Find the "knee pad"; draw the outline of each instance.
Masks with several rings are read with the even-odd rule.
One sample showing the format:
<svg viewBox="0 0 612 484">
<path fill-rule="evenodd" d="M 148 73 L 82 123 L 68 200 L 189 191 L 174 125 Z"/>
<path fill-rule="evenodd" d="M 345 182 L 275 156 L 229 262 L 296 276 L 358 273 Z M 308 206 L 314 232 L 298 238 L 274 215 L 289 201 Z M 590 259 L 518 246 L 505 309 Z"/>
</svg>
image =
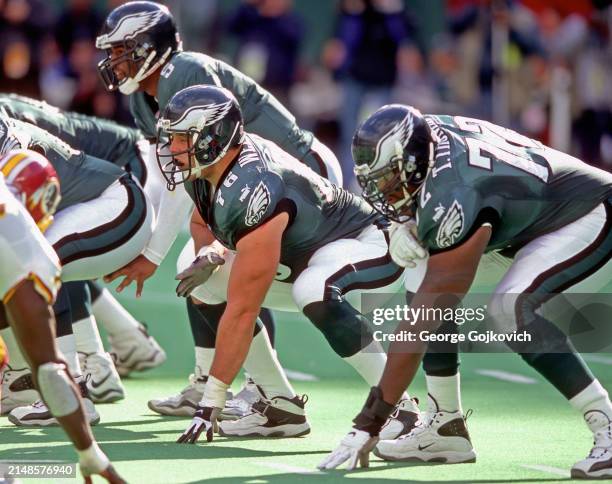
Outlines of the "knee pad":
<svg viewBox="0 0 612 484">
<path fill-rule="evenodd" d="M 79 401 L 67 369 L 65 363 L 49 362 L 39 366 L 37 370 L 37 378 L 38 388 L 52 414 L 57 417 L 61 417 L 69 415 L 75 412 L 79 407 Z"/>
<path fill-rule="evenodd" d="M 321 331 L 330 345 L 339 356 L 345 358 L 353 355 L 369 345 L 373 340 L 372 334 L 368 325 L 367 319 L 347 302 L 343 301 L 328 300 L 328 301 L 309 303 L 303 310 L 304 315 Z"/>
<path fill-rule="evenodd" d="M 520 342 L 507 342 L 508 347 L 520 354 L 523 359 L 529 364 L 540 355 L 552 353 L 571 353 L 575 351 L 566 334 L 561 331 L 555 324 L 536 314 L 531 323 L 521 328 L 530 336 L 530 341 Z"/>
<path fill-rule="evenodd" d="M 523 343 L 507 343 L 511 348 L 518 352 L 524 361 L 537 371 L 568 399 L 572 398 L 589 385 L 594 379 L 593 375 L 564 333 L 551 322 L 537 315 L 535 320 L 524 328 L 531 336 L 531 341 Z"/>
</svg>

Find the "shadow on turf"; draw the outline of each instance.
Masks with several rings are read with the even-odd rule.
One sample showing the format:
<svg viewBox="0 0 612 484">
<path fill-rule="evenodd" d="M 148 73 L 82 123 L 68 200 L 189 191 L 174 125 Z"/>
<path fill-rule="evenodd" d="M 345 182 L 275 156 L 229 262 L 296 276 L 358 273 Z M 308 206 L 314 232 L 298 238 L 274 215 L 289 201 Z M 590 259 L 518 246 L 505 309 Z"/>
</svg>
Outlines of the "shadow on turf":
<svg viewBox="0 0 612 484">
<path fill-rule="evenodd" d="M 195 484 L 204 483 L 217 484 L 240 483 L 248 484 L 252 483 L 271 484 L 314 481 L 322 483 L 336 483 L 348 473 L 347 471 L 327 471 L 309 475 L 290 473 L 263 475 L 256 475 L 249 477 L 242 477 L 208 478 L 186 482 L 182 484 Z M 525 479 L 518 478 L 516 479 L 476 479 L 454 480 L 435 480 L 436 483 L 451 484 L 501 484 L 524 483 L 540 483 L 570 481 L 570 478 L 561 478 Z M 401 479 L 393 478 L 382 478 L 378 476 L 372 478 L 372 482 L 380 482 L 389 484 L 396 483 L 430 483 L 435 481 L 427 480 L 413 480 L 406 477 Z M 349 473 L 353 475 L 357 473 L 363 474 L 368 472 L 368 469 L 360 471 L 353 471 Z M 374 470 L 381 470 L 379 467 Z"/>
<path fill-rule="evenodd" d="M 261 458 L 265 457 L 306 455 L 313 454 L 322 455 L 327 454 L 327 450 L 307 451 L 270 451 L 223 446 L 218 444 L 180 445 L 175 443 L 161 442 L 106 442 L 102 440 L 102 448 L 113 462 L 118 462 L 146 460 L 203 459 L 246 458 Z M 72 446 L 66 445 L 57 445 L 48 447 L 18 447 L 0 452 L 0 460 L 10 460 L 18 456 L 22 459 L 43 460 L 50 458 L 57 460 L 65 459 L 74 460 L 76 456 Z"/>
</svg>

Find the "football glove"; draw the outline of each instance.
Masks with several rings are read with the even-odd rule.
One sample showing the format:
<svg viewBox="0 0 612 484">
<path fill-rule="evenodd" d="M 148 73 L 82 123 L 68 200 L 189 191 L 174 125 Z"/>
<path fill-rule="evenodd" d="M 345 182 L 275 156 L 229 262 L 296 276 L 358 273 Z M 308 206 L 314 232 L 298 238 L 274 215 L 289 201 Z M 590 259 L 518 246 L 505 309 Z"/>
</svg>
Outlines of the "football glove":
<svg viewBox="0 0 612 484">
<path fill-rule="evenodd" d="M 345 469 L 350 470 L 356 469 L 358 462 L 361 467 L 369 467 L 369 454 L 379 440 L 378 436 L 372 436 L 366 431 L 353 428 L 342 440 L 339 445 L 316 467 L 322 470 L 334 469 L 348 461 Z"/>
<path fill-rule="evenodd" d="M 350 470 L 356 469 L 358 462 L 363 467 L 369 467 L 369 454 L 378 442 L 380 430 L 395 407 L 383 400 L 382 393 L 379 387 L 372 387 L 361 412 L 355 417 L 353 429 L 344 437 L 340 443 L 317 467 L 322 470 L 333 469 L 348 461 L 346 468 Z"/>
<path fill-rule="evenodd" d="M 416 235 L 417 231 L 417 227 L 415 221 L 411 219 L 407 222 L 400 224 L 393 221 L 390 228 L 390 235 L 389 252 L 393 261 L 401 267 L 405 267 L 412 268 L 416 267 L 415 259 L 422 259 L 427 257 L 427 252 L 422 246 Z"/>
<path fill-rule="evenodd" d="M 195 288 L 205 283 L 210 277 L 225 261 L 223 257 L 213 250 L 210 250 L 198 256 L 188 268 L 176 275 L 175 279 L 181 281 L 177 286 L 176 291 L 177 296 L 182 297 L 188 297 Z"/>
<path fill-rule="evenodd" d="M 201 434 L 205 433 L 207 442 L 211 442 L 213 439 L 213 432 L 218 432 L 217 419 L 222 410 L 215 407 L 204 407 L 199 405 L 189 426 L 177 440 L 177 443 L 184 443 L 195 444 L 198 440 Z"/>
</svg>

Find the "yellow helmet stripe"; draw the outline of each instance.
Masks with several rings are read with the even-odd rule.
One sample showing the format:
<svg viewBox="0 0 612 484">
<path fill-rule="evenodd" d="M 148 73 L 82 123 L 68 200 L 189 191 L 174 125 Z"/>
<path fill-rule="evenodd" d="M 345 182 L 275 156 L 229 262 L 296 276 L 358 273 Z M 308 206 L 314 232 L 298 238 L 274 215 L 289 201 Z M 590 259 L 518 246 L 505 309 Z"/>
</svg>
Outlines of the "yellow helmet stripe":
<svg viewBox="0 0 612 484">
<path fill-rule="evenodd" d="M 25 152 L 21 152 L 11 156 L 4 164 L 4 165 L 1 169 L 1 171 L 5 177 L 9 178 L 8 177 L 11 172 L 15 167 L 21 161 L 29 155 Z"/>
</svg>

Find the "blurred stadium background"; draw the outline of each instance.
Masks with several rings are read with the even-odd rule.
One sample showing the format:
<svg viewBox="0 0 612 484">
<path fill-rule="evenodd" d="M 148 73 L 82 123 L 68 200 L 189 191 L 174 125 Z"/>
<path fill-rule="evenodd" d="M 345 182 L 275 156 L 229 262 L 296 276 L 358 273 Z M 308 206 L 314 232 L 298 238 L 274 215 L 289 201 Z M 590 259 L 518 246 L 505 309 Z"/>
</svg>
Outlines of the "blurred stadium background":
<svg viewBox="0 0 612 484">
<path fill-rule="evenodd" d="M 427 113 L 449 113 L 483 118 L 514 129 L 606 169 L 612 169 L 612 50 L 610 40 L 612 13 L 609 0 L 205 0 L 170 0 L 165 2 L 177 18 L 186 49 L 199 50 L 229 61 L 277 95 L 306 127 L 315 131 L 340 157 L 347 183 L 351 187 L 350 137 L 359 121 L 385 102 L 409 103 Z M 132 124 L 125 98 L 105 92 L 94 68 L 101 55 L 94 49 L 94 39 L 107 12 L 122 2 L 114 0 L 0 0 L 0 90 L 42 98 L 57 106 Z"/>
<path fill-rule="evenodd" d="M 347 187 L 354 189 L 349 140 L 357 123 L 384 102 L 407 102 L 428 113 L 458 114 L 486 119 L 512 128 L 605 169 L 612 170 L 612 9 L 607 0 L 337 0 L 173 0 L 165 2 L 177 18 L 186 50 L 198 50 L 229 61 L 277 95 L 306 127 L 316 132 L 341 158 Z M 146 285 L 142 301 L 134 299 L 132 287 L 119 298 L 131 312 L 148 323 L 151 330 L 168 352 L 169 361 L 161 368 L 127 381 L 127 401 L 99 407 L 103 423 L 95 429 L 98 440 L 130 482 L 198 482 L 206 477 L 214 482 L 295 482 L 301 480 L 333 481 L 343 474 L 313 474 L 314 466 L 344 433 L 368 390 L 349 367 L 334 356 L 319 333 L 300 317 L 278 312 L 277 345 L 282 363 L 293 372 L 298 390 L 310 393 L 309 413 L 314 432 L 306 439 L 263 441 L 219 439 L 205 449 L 172 445 L 187 421 L 155 416 L 146 408 L 146 400 L 180 390 L 193 366 L 192 344 L 183 303 L 174 296 L 174 261 L 187 236 L 183 233 L 165 263 Z M 351 474 L 351 478 L 393 482 L 400 480 L 459 482 L 552 482 L 569 476 L 568 467 L 588 452 L 588 436 L 579 418 L 550 386 L 513 355 L 465 355 L 462 365 L 465 407 L 477 410 L 469 425 L 480 457 L 477 465 L 400 467 L 375 461 L 373 471 Z M 98 78 L 96 64 L 100 58 L 93 41 L 107 12 L 122 2 L 109 0 L 0 0 L 0 92 L 14 92 L 42 99 L 60 107 L 132 124 L 124 96 L 107 93 Z M 76 459 L 60 429 L 15 429 L 3 418 L 0 422 L 0 460 Z M 612 385 L 612 358 L 598 354 L 589 358 L 595 372 L 609 389 Z M 423 400 L 426 392 L 420 378 L 412 389 Z"/>
</svg>

